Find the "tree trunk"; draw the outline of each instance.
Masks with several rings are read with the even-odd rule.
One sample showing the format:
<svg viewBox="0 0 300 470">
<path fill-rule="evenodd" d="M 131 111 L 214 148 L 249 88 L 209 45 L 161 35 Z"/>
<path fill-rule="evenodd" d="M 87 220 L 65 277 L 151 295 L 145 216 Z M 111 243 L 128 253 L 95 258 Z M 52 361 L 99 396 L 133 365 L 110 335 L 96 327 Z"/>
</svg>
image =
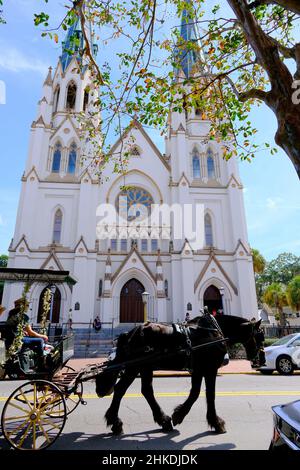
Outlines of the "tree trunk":
<svg viewBox="0 0 300 470">
<path fill-rule="evenodd" d="M 264 101 L 272 110 L 277 117 L 278 127 L 275 138 L 276 143 L 284 150 L 292 162 L 300 180 L 300 104 L 293 103 L 293 96 L 295 93 L 293 86 L 294 80 L 292 75 L 280 57 L 278 47 L 266 33 L 262 29 L 254 16 L 250 10 L 246 0 L 226 0 L 233 10 L 243 29 L 248 43 L 252 48 L 256 56 L 256 60 L 265 70 L 269 78 L 271 89 L 266 95 Z M 262 99 L 260 95 L 257 99 Z"/>
<path fill-rule="evenodd" d="M 279 319 L 280 325 L 281 326 L 286 326 L 286 322 L 285 315 L 283 311 L 283 308 L 280 306 L 278 306 Z"/>
</svg>

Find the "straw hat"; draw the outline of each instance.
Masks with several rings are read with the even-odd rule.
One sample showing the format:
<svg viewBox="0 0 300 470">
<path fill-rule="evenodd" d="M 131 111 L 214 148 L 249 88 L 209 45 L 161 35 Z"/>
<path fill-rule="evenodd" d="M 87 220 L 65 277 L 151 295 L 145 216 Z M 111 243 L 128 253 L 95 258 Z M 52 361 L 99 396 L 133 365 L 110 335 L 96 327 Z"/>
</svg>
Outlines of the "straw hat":
<svg viewBox="0 0 300 470">
<path fill-rule="evenodd" d="M 22 304 L 23 302 L 23 298 L 20 298 L 14 301 L 15 308 L 16 307 Z"/>
<path fill-rule="evenodd" d="M 5 311 L 5 307 L 1 305 L 0 306 L 0 315 Z"/>
</svg>

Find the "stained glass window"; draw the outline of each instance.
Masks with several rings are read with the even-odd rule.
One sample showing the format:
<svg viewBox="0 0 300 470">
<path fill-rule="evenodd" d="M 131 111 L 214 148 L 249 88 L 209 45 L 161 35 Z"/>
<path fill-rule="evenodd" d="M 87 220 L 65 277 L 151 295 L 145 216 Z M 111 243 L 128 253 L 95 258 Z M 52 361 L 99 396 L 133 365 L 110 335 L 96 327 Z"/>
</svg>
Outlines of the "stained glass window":
<svg viewBox="0 0 300 470">
<path fill-rule="evenodd" d="M 147 252 L 148 248 L 148 240 L 146 239 L 142 239 L 141 242 L 141 249 L 143 252 Z"/>
<path fill-rule="evenodd" d="M 156 239 L 152 239 L 151 242 L 151 250 L 152 252 L 156 252 L 158 249 L 158 240 Z"/>
<path fill-rule="evenodd" d="M 200 162 L 199 157 L 198 155 L 194 155 L 193 158 L 193 178 L 199 178 L 201 177 L 200 168 Z"/>
<path fill-rule="evenodd" d="M 52 172 L 55 173 L 59 173 L 60 169 L 61 158 L 62 146 L 60 143 L 57 143 L 54 148 L 53 157 L 52 168 Z"/>
<path fill-rule="evenodd" d="M 72 143 L 69 154 L 68 167 L 68 173 L 73 174 L 75 174 L 76 166 L 77 152 L 77 148 L 76 143 Z"/>
<path fill-rule="evenodd" d="M 120 193 L 117 198 L 116 202 L 116 206 L 118 211 L 123 218 L 129 221 L 133 221 L 138 218 L 141 220 L 149 216 L 151 212 L 151 206 L 154 202 L 152 197 L 147 191 L 143 189 L 138 187 L 134 187 Z"/>
<path fill-rule="evenodd" d="M 121 251 L 125 251 L 126 253 L 127 249 L 127 239 L 121 239 Z"/>
</svg>

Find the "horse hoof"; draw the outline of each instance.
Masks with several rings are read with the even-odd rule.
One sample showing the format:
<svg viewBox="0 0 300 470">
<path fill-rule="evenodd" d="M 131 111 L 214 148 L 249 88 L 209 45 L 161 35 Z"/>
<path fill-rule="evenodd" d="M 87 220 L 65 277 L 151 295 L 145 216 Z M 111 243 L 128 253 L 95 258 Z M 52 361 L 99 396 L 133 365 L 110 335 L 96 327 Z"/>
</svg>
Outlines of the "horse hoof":
<svg viewBox="0 0 300 470">
<path fill-rule="evenodd" d="M 183 417 L 178 413 L 180 412 L 174 412 L 172 415 L 172 421 L 174 426 L 181 424 L 183 420 Z"/>
<path fill-rule="evenodd" d="M 113 425 L 111 429 L 114 436 L 119 436 L 123 434 L 123 428 L 122 423 L 118 423 L 114 425 Z"/>
<path fill-rule="evenodd" d="M 163 432 L 164 432 L 168 433 L 173 431 L 173 428 L 171 418 L 167 417 L 169 418 L 166 418 L 162 423 L 162 428 Z"/>
<path fill-rule="evenodd" d="M 224 424 L 221 424 L 215 427 L 215 433 L 218 434 L 223 434 L 227 432 Z"/>
</svg>

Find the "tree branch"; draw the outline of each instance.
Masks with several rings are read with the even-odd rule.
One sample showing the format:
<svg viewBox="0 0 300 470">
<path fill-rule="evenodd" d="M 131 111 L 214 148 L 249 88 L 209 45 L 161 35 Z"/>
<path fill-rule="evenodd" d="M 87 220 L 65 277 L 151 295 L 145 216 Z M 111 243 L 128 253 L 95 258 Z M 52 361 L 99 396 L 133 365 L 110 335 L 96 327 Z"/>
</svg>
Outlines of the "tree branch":
<svg viewBox="0 0 300 470">
<path fill-rule="evenodd" d="M 295 13 L 300 15 L 300 9 L 299 0 L 257 0 L 252 2 L 248 5 L 248 6 L 250 10 L 262 5 L 277 5 L 282 7 L 288 10 L 295 12 Z"/>
</svg>

